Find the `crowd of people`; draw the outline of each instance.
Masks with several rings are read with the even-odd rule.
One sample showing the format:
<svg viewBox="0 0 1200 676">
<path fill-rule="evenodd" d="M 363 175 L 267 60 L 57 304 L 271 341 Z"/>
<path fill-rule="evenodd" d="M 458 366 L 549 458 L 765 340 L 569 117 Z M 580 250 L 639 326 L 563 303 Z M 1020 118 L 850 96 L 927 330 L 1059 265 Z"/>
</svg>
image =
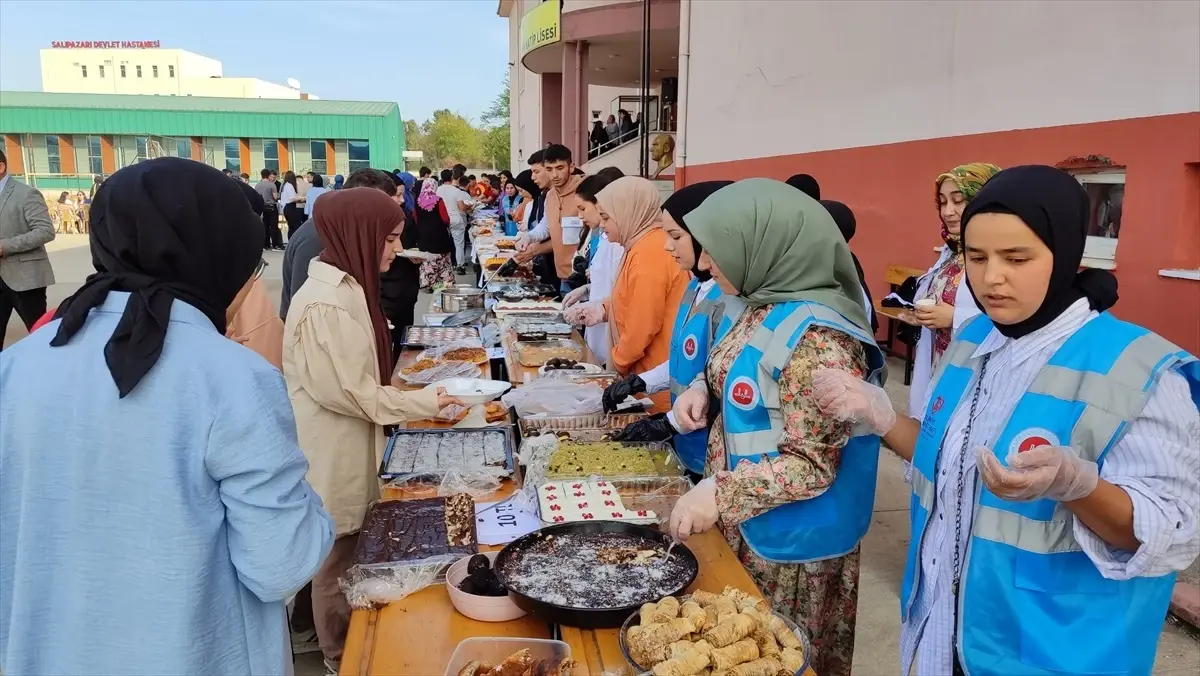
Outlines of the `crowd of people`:
<svg viewBox="0 0 1200 676">
<path fill-rule="evenodd" d="M 616 433 L 619 440 L 671 442 L 696 482 L 670 513 L 669 531 L 680 540 L 717 527 L 774 610 L 793 619 L 812 636 L 812 668 L 822 676 L 849 675 L 853 659 L 862 538 L 870 525 L 881 442 L 907 462 L 912 532 L 901 590 L 901 668 L 923 674 L 1150 673 L 1175 573 L 1200 554 L 1200 361 L 1157 335 L 1111 316 L 1118 289 L 1110 272 L 1080 269 L 1088 216 L 1088 197 L 1070 175 L 1052 167 L 965 164 L 932 180 L 944 246 L 937 262 L 916 284 L 908 320 L 921 328 L 912 402 L 897 412 L 882 387 L 885 368 L 863 270 L 849 246 L 857 225 L 850 206 L 823 198 L 813 176 L 704 182 L 679 189 L 663 202 L 653 182 L 609 168 L 585 177 L 566 146 L 553 144 L 531 155 L 524 172 L 472 179 L 460 165 L 438 174 L 356 170 L 338 189 L 297 204 L 294 174 L 277 183 L 268 169 L 254 188 L 195 161 L 162 157 L 119 170 L 97 190 L 89 218 L 96 273 L 25 339 L 0 354 L 0 522 L 11 536 L 0 540 L 0 661 L 7 673 L 287 673 L 290 661 L 284 604 L 308 584 L 312 623 L 328 668 L 338 669 L 350 611 L 337 583 L 351 562 L 364 512 L 380 493 L 375 471 L 388 426 L 432 416 L 455 400 L 440 389 L 403 392 L 389 385 L 400 336 L 422 288 L 452 281 L 471 262 L 467 228 L 471 211 L 494 204 L 516 242 L 516 259 L 562 292 L 566 320 L 582 327 L 596 358 L 621 376 L 602 397 L 608 411 L 635 393 L 651 396 L 653 414 Z M 272 246 L 268 215 L 281 204 L 290 225 L 279 314 L 263 312 L 262 249 Z M 434 255 L 423 262 L 404 257 L 413 248 Z"/>
</svg>

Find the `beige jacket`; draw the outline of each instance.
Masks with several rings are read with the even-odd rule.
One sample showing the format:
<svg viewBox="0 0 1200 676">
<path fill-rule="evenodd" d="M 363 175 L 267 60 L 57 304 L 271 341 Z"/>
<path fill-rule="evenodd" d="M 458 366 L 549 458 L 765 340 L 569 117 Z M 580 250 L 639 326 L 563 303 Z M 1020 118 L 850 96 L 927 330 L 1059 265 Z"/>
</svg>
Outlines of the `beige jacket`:
<svg viewBox="0 0 1200 676">
<path fill-rule="evenodd" d="M 282 370 L 282 347 L 284 326 L 267 293 L 265 285 L 261 279 L 257 279 L 253 283 L 243 302 L 242 306 L 227 325 L 226 337 L 246 346 L 262 356 L 278 369 Z"/>
<path fill-rule="evenodd" d="M 363 288 L 344 272 L 314 258 L 309 267 L 309 278 L 293 297 L 285 325 L 283 371 L 296 419 L 300 446 L 309 463 L 308 479 L 333 517 L 337 537 L 359 531 L 368 505 L 381 496 L 378 472 L 386 442 L 382 426 L 399 424 L 411 419 L 433 418 L 438 411 L 436 392 L 432 390 L 405 392 L 380 384 L 372 326 Z"/>
</svg>

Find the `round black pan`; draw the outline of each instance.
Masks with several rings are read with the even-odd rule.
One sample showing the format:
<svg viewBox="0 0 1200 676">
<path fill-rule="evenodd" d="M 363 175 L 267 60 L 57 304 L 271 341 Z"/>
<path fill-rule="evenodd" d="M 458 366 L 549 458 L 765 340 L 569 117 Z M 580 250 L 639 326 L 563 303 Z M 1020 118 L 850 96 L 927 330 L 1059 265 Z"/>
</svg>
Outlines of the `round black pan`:
<svg viewBox="0 0 1200 676">
<path fill-rule="evenodd" d="M 574 533 L 590 534 L 608 532 L 623 533 L 646 538 L 659 543 L 665 549 L 671 545 L 671 538 L 657 529 L 647 526 L 614 521 L 588 521 L 553 525 L 523 536 L 507 545 L 496 557 L 494 568 L 500 581 L 510 589 L 509 596 L 518 607 L 551 623 L 587 629 L 620 627 L 633 611 L 641 607 L 637 605 L 598 609 L 568 607 L 545 602 L 511 590 L 502 571 L 506 568 L 505 562 L 518 558 L 527 547 L 546 536 Z M 698 574 L 699 564 L 693 553 L 684 544 L 676 544 L 671 553 L 672 558 L 677 557 L 683 560 L 690 570 L 687 581 L 669 595 L 681 595 L 694 581 Z"/>
</svg>

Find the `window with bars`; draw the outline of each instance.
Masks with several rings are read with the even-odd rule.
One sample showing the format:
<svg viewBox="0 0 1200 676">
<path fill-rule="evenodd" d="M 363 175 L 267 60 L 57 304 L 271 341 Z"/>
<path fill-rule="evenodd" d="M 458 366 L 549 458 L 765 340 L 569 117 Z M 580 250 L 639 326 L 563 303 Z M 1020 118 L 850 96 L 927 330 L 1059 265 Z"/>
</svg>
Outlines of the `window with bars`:
<svg viewBox="0 0 1200 676">
<path fill-rule="evenodd" d="M 357 170 L 370 167 L 369 152 L 369 143 L 366 141 L 347 141 L 348 153 L 348 168 L 351 173 Z"/>
<path fill-rule="evenodd" d="M 315 174 L 325 175 L 328 171 L 327 162 L 327 149 L 325 141 L 321 140 L 311 140 L 310 144 L 311 164 L 310 171 Z"/>
<path fill-rule="evenodd" d="M 45 144 L 47 155 L 47 169 L 48 173 L 55 174 L 61 173 L 61 164 L 59 138 L 57 135 L 45 135 Z"/>
<path fill-rule="evenodd" d="M 263 152 L 265 168 L 278 172 L 279 168 L 278 140 L 263 140 Z"/>
<path fill-rule="evenodd" d="M 241 174 L 240 151 L 240 147 L 238 139 L 224 139 L 224 150 L 225 168 L 236 174 Z"/>
<path fill-rule="evenodd" d="M 122 64 L 121 64 L 119 68 L 120 70 L 120 77 L 125 78 L 127 74 L 126 71 L 126 65 Z"/>
<path fill-rule="evenodd" d="M 81 65 L 81 70 L 83 79 L 88 77 L 87 66 L 85 65 Z"/>
<path fill-rule="evenodd" d="M 100 136 L 88 136 L 87 141 L 89 170 L 92 175 L 103 175 L 102 145 Z"/>
<path fill-rule="evenodd" d="M 172 65 L 168 65 L 168 77 L 170 78 L 174 78 L 175 76 L 175 67 Z"/>
<path fill-rule="evenodd" d="M 158 66 L 156 65 L 152 65 L 152 77 L 157 78 L 159 77 L 159 73 Z"/>
<path fill-rule="evenodd" d="M 140 65 L 136 65 L 135 67 L 136 77 L 141 78 L 142 76 L 142 66 Z"/>
</svg>

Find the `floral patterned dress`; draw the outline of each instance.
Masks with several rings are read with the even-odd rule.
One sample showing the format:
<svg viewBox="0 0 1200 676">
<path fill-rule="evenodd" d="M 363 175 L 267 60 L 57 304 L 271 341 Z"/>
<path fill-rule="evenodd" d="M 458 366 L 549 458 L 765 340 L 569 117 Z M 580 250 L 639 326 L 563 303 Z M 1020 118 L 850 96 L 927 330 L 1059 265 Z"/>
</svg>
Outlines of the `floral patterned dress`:
<svg viewBox="0 0 1200 676">
<path fill-rule="evenodd" d="M 739 559 L 775 611 L 788 616 L 809 632 L 813 642 L 813 669 L 821 676 L 840 676 L 850 674 L 853 653 L 859 571 L 859 549 L 843 557 L 807 564 L 777 564 L 758 559 L 742 541 L 737 525 L 776 506 L 819 496 L 832 482 L 838 471 L 841 449 L 849 440 L 849 425 L 822 415 L 811 395 L 811 372 L 818 368 L 841 369 L 863 378 L 867 369 L 865 351 L 858 341 L 842 332 L 815 326 L 802 337 L 778 383 L 785 428 L 777 457 L 754 463 L 744 460 L 728 472 L 723 434 L 710 434 L 705 476 L 716 476 L 718 509 L 721 515 L 718 526 Z M 748 309 L 713 351 L 705 371 L 711 397 L 722 391 L 728 370 L 772 306 Z M 722 430 L 721 416 L 716 417 L 712 430 Z"/>
<path fill-rule="evenodd" d="M 958 288 L 962 281 L 964 269 L 962 256 L 958 255 L 950 255 L 935 272 L 930 282 L 927 297 L 952 306 L 956 303 L 956 296 Z M 948 347 L 952 339 L 953 327 L 933 330 L 934 341 L 932 348 L 932 369 L 936 369 L 942 355 Z"/>
</svg>

